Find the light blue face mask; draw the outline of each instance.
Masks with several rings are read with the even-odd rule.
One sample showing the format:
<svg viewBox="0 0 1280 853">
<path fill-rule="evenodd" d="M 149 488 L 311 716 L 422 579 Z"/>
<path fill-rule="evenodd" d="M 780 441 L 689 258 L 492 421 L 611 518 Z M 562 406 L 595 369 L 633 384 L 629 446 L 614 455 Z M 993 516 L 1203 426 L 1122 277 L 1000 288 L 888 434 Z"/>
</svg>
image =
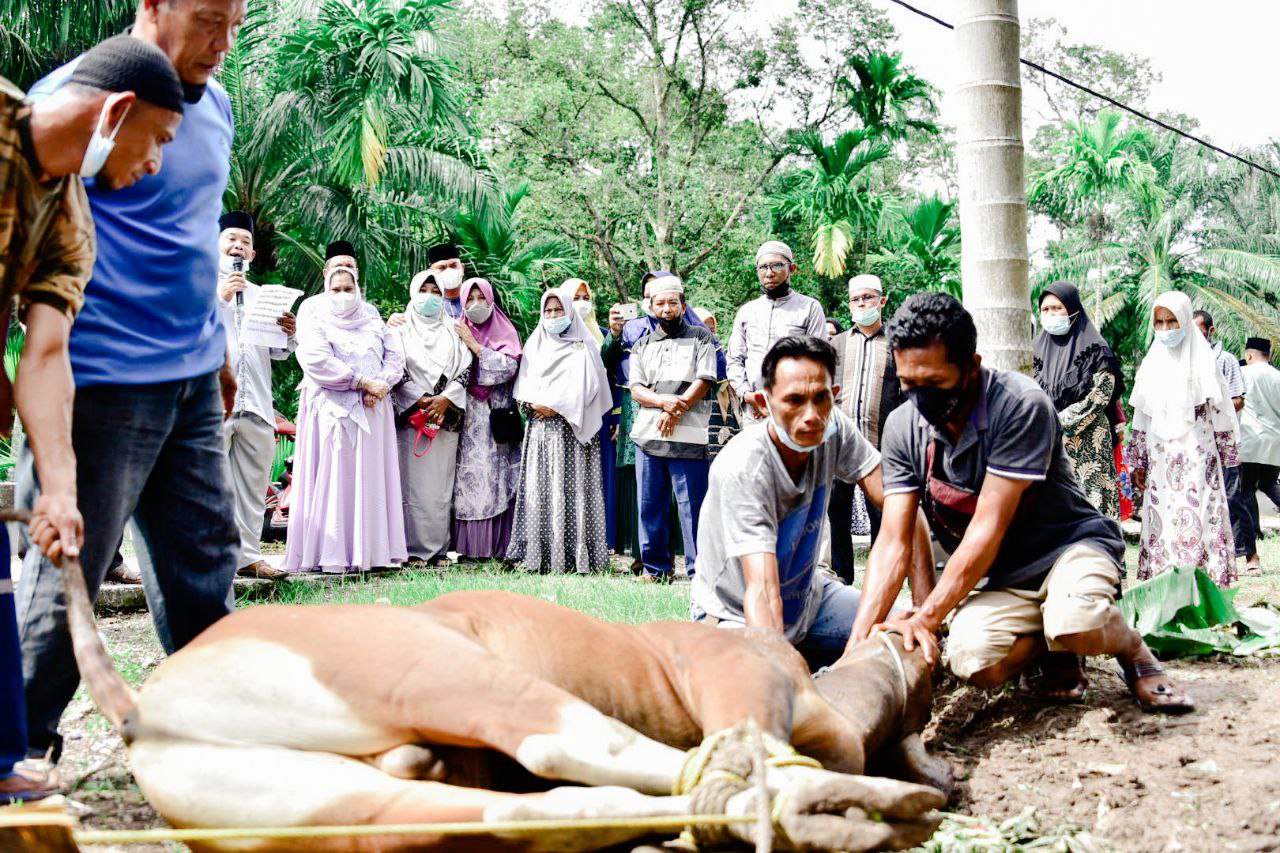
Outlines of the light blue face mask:
<svg viewBox="0 0 1280 853">
<path fill-rule="evenodd" d="M 1156 331 L 1155 336 L 1158 341 L 1165 346 L 1171 348 L 1177 347 L 1185 338 L 1185 330 L 1181 328 L 1166 330 Z"/>
<path fill-rule="evenodd" d="M 851 318 L 854 323 L 861 327 L 870 327 L 880 321 L 881 317 L 881 308 L 878 306 L 870 306 L 859 310 L 852 313 Z"/>
<path fill-rule="evenodd" d="M 802 453 L 811 453 L 827 441 L 837 431 L 835 412 L 834 408 L 828 418 L 822 438 L 817 444 L 810 446 L 801 445 L 796 442 L 773 414 L 766 394 L 765 401 L 770 420 L 779 439 L 786 447 L 795 452 Z"/>
<path fill-rule="evenodd" d="M 542 321 L 545 329 L 550 333 L 557 336 L 567 331 L 571 324 L 571 319 L 568 315 L 554 318 L 544 318 Z"/>
<path fill-rule="evenodd" d="M 1042 328 L 1048 333 L 1055 336 L 1060 336 L 1066 334 L 1070 329 L 1072 321 L 1071 317 L 1067 315 L 1041 313 L 1040 317 Z"/>
<path fill-rule="evenodd" d="M 432 293 L 416 295 L 412 301 L 412 307 L 422 316 L 428 318 L 433 318 L 439 315 L 443 307 L 443 299 L 440 295 Z"/>
</svg>

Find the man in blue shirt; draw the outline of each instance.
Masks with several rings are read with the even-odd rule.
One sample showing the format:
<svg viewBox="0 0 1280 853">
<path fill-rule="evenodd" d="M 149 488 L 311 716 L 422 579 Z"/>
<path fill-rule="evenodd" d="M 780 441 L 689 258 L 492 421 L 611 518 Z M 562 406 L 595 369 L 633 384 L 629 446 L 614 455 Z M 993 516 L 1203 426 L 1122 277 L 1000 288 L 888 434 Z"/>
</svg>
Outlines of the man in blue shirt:
<svg viewBox="0 0 1280 853">
<path fill-rule="evenodd" d="M 70 334 L 70 356 L 76 387 L 71 437 L 77 461 L 77 487 L 86 529 L 81 557 L 90 593 L 95 596 L 131 515 L 146 547 L 139 550 L 144 584 L 161 644 L 172 653 L 232 609 L 238 542 L 223 446 L 222 421 L 234 398 L 234 380 L 226 366 L 226 339 L 217 308 L 218 221 L 228 177 L 233 128 L 229 98 L 210 76 L 230 48 L 245 14 L 245 0 L 142 0 L 131 35 L 163 49 L 181 78 L 187 103 L 184 118 L 165 154 L 163 169 L 126 188 L 111 190 L 85 182 L 99 245 L 85 304 Z M 57 723 L 78 682 L 57 571 L 33 549 L 27 552 L 18 600 L 31 754 L 60 753 Z M 49 96 L 68 81 L 81 59 L 75 59 L 36 84 L 30 93 L 33 100 Z"/>
</svg>

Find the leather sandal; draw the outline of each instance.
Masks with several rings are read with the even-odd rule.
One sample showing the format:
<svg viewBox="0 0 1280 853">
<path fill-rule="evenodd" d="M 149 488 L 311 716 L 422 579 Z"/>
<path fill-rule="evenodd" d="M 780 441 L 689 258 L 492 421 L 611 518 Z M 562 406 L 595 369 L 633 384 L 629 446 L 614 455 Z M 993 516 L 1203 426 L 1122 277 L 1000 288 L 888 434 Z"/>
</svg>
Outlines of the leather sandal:
<svg viewBox="0 0 1280 853">
<path fill-rule="evenodd" d="M 1195 703 L 1188 694 L 1169 679 L 1163 666 L 1156 662 L 1144 662 L 1129 664 L 1121 660 L 1119 662 L 1123 679 L 1144 713 L 1187 713 L 1195 710 Z M 1152 688 L 1143 688 L 1138 684 L 1142 679 L 1166 676 Z"/>
</svg>

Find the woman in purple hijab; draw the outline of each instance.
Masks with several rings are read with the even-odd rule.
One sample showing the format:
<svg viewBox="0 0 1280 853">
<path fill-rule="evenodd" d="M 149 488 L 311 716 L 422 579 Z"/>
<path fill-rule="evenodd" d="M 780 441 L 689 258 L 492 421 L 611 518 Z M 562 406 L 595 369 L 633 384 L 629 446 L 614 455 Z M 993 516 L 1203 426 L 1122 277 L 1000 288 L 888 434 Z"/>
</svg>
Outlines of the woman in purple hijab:
<svg viewBox="0 0 1280 853">
<path fill-rule="evenodd" d="M 355 268 L 337 266 L 325 276 L 325 292 L 306 300 L 298 311 L 296 355 L 304 374 L 300 387 L 298 434 L 286 554 L 283 566 L 289 572 L 312 571 L 339 573 L 402 564 L 407 556 L 393 414 L 389 391 L 403 376 L 405 361 L 395 335 L 387 329 L 375 308 L 362 300 Z"/>
<path fill-rule="evenodd" d="M 461 295 L 464 317 L 455 325 L 459 337 L 473 355 L 454 483 L 453 547 L 461 557 L 476 559 L 504 559 L 509 545 L 514 500 L 520 473 L 521 441 L 499 442 L 490 423 L 495 413 L 513 409 L 512 387 L 523 355 L 519 334 L 506 314 L 497 306 L 492 285 L 484 278 L 472 278 L 462 284 Z"/>
</svg>

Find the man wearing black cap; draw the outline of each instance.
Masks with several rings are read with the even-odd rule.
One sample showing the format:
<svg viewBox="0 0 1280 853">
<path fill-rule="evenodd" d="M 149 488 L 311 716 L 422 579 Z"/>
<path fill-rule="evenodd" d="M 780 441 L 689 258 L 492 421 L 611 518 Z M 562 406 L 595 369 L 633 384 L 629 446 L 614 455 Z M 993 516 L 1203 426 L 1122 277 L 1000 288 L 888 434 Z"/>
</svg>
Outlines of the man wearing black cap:
<svg viewBox="0 0 1280 853">
<path fill-rule="evenodd" d="M 454 244 L 439 244 L 430 248 L 428 254 L 429 268 L 443 292 L 446 314 L 452 319 L 459 319 L 463 313 L 463 307 L 461 303 L 461 286 L 465 276 L 465 265 L 460 258 L 460 249 Z"/>
<path fill-rule="evenodd" d="M 358 265 L 355 256 L 355 248 L 350 242 L 343 240 L 336 240 L 327 245 L 325 259 L 325 263 L 322 269 L 322 278 L 328 274 L 329 270 L 336 267 L 347 267 L 358 270 Z"/>
<path fill-rule="evenodd" d="M 1246 574 L 1259 576 L 1262 571 L 1255 540 L 1262 532 L 1257 493 L 1261 490 L 1280 511 L 1280 484 L 1276 481 L 1280 473 L 1280 371 L 1270 364 L 1271 342 L 1267 338 L 1251 337 L 1246 340 L 1245 365 L 1241 370 L 1245 388 L 1244 407 L 1241 413 L 1241 435 L 1239 453 L 1242 464 L 1242 497 L 1250 519 L 1253 536 L 1246 549 Z"/>
<path fill-rule="evenodd" d="M 11 301 L 17 295 L 26 336 L 18 368 L 16 400 L 32 453 L 27 454 L 47 488 L 35 503 L 30 535 L 37 548 L 56 559 L 79 554 L 84 525 L 77 504 L 76 471 L 69 420 L 74 390 L 66 346 L 73 320 L 82 306 L 95 252 L 93 230 L 84 189 L 76 175 L 96 176 L 101 183 L 123 188 L 160 168 L 160 147 L 171 138 L 183 116 L 179 79 L 167 57 L 154 46 L 110 39 L 87 53 L 72 86 L 38 104 L 29 103 L 21 91 L 0 77 L 0 294 L 4 307 L 0 328 L 8 328 Z M 13 769 L 27 751 L 22 671 L 7 538 L 0 533 L 0 801 L 37 798 L 51 789 L 53 780 Z M 13 388 L 0 370 L 0 432 L 7 437 L 12 427 Z"/>
<path fill-rule="evenodd" d="M 291 312 L 284 312 L 276 321 L 288 337 L 286 346 L 278 348 L 242 341 L 240 333 L 243 320 L 258 298 L 260 287 L 247 279 L 245 272 L 255 257 L 252 216 L 242 211 L 231 211 L 220 218 L 220 266 L 218 282 L 219 305 L 227 335 L 229 359 L 235 373 L 237 390 L 232 413 L 224 426 L 236 521 L 240 537 L 239 575 L 267 579 L 278 579 L 287 574 L 266 562 L 261 555 L 261 536 L 266 494 L 275 448 L 275 421 L 271 377 L 271 360 L 285 360 L 295 348 L 296 316 Z"/>
<path fill-rule="evenodd" d="M 218 268 L 218 222 L 229 177 L 233 122 L 230 99 L 210 75 L 230 49 L 244 19 L 246 0 L 141 0 L 130 37 L 164 51 L 183 84 L 184 114 L 159 173 L 142 176 L 132 187 L 114 190 L 85 179 L 98 250 L 87 297 L 70 335 L 69 354 L 76 386 L 72 420 L 79 504 L 87 522 L 81 558 L 90 592 L 95 595 L 131 515 L 140 536 L 139 562 L 158 637 L 167 652 L 181 647 L 234 607 L 232 584 L 239 546 L 226 467 L 222 424 L 235 392 L 215 290 Z M 58 721 L 78 682 L 57 571 L 31 549 L 24 563 L 18 604 L 31 753 L 59 753 Z M 88 58 L 82 54 L 32 87 L 32 101 L 47 99 L 74 82 Z"/>
</svg>

